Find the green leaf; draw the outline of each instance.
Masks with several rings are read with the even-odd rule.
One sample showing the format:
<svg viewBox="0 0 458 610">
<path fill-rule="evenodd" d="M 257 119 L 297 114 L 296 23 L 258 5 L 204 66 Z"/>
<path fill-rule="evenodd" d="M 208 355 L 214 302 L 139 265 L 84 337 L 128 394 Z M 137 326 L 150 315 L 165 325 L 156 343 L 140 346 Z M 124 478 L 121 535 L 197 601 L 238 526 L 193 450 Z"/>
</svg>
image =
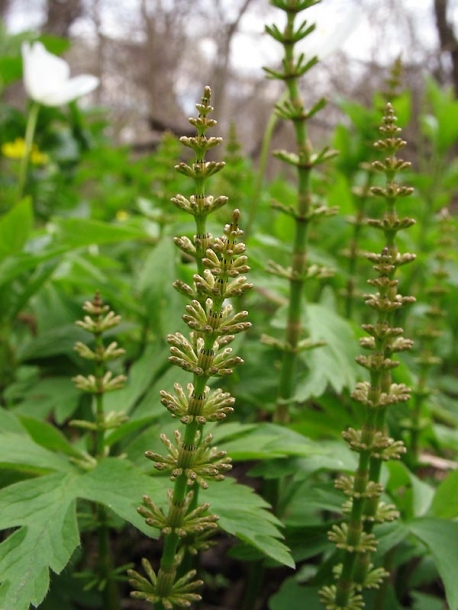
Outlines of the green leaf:
<svg viewBox="0 0 458 610">
<path fill-rule="evenodd" d="M 35 443 L 33 439 L 27 436 L 20 434 L 6 432 L 0 435 L 0 468 L 12 468 L 19 471 L 35 474 L 40 473 L 46 473 L 50 471 L 56 471 L 67 472 L 75 470 L 66 458 L 46 449 Z"/>
<path fill-rule="evenodd" d="M 447 601 L 451 609 L 456 610 L 458 607 L 458 581 L 456 571 L 456 567 L 458 564 L 458 523 L 436 518 L 424 518 L 415 520 L 408 524 L 411 533 L 427 546 L 431 553 L 435 561 L 440 576 L 443 582 L 445 589 Z"/>
<path fill-rule="evenodd" d="M 44 419 L 54 412 L 57 423 L 61 424 L 72 415 L 78 406 L 81 395 L 81 391 L 77 389 L 72 381 L 66 377 L 51 377 L 40 380 L 24 393 L 22 400 L 14 409 L 15 413 L 36 418 L 40 418 Z"/>
<path fill-rule="evenodd" d="M 308 437 L 319 441 L 321 447 L 322 439 L 327 438 L 334 438 L 342 446 L 341 436 L 342 430 L 346 429 L 350 426 L 354 427 L 358 425 L 362 426 L 362 410 L 355 409 L 351 401 L 347 395 L 337 395 L 332 392 L 327 392 L 321 396 L 314 399 L 314 409 L 307 408 L 303 409 L 301 417 L 291 425 L 292 428 Z"/>
<path fill-rule="evenodd" d="M 160 391 L 163 390 L 173 392 L 173 387 L 176 382 L 185 387 L 189 381 L 189 374 L 182 370 L 172 366 L 168 361 L 169 349 L 164 347 L 155 360 L 150 362 L 151 384 L 136 403 L 132 416 L 134 418 L 146 417 L 152 414 L 159 418 L 167 413 L 165 409 L 160 402 Z"/>
<path fill-rule="evenodd" d="M 429 512 L 433 516 L 448 519 L 446 518 L 453 519 L 458 517 L 458 470 L 454 470 L 445 478 L 436 490 Z"/>
<path fill-rule="evenodd" d="M 21 78 L 22 70 L 22 63 L 20 57 L 0 57 L 0 81 L 3 87 Z"/>
<path fill-rule="evenodd" d="M 25 198 L 18 203 L 0 218 L 0 260 L 10 255 L 20 253 L 30 234 L 33 223 L 33 210 L 30 198 Z"/>
<path fill-rule="evenodd" d="M 17 359 L 22 362 L 30 360 L 47 358 L 51 356 L 74 353 L 74 346 L 77 341 L 83 341 L 87 340 L 87 333 L 73 324 L 69 324 L 52 328 L 31 339 L 20 347 L 17 352 Z"/>
<path fill-rule="evenodd" d="M 349 178 L 343 172 L 336 172 L 327 194 L 327 202 L 329 207 L 338 206 L 340 215 L 347 215 L 354 214 L 355 207 Z"/>
<path fill-rule="evenodd" d="M 97 467 L 81 478 L 78 483 L 76 492 L 78 496 L 104 505 L 113 510 L 116 514 L 136 527 L 149 537 L 158 537 L 158 530 L 146 525 L 144 520 L 137 512 L 137 507 L 141 505 L 143 495 L 148 495 L 154 498 L 166 498 L 166 490 L 171 486 L 170 479 L 163 477 L 150 477 L 127 460 L 115 458 L 107 458 L 99 463 Z"/>
<path fill-rule="evenodd" d="M 210 487 L 205 493 L 205 499 L 209 501 L 211 505 L 210 510 L 219 516 L 219 525 L 225 531 L 250 544 L 269 557 L 282 564 L 294 568 L 295 565 L 289 550 L 281 541 L 283 537 L 279 529 L 281 524 L 275 516 L 270 512 L 268 503 L 254 492 L 252 488 L 236 483 L 234 479 L 226 478 L 225 480 Z"/>
<path fill-rule="evenodd" d="M 122 424 L 112 432 L 108 434 L 105 440 L 105 446 L 110 447 L 121 440 L 126 436 L 134 432 L 151 424 L 156 418 L 153 414 L 139 419 L 134 419 Z"/>
<path fill-rule="evenodd" d="M 369 589 L 363 592 L 363 597 L 366 609 L 378 608 L 381 610 L 405 610 L 405 607 L 400 605 L 396 594 L 391 584 L 387 582 L 384 592 L 383 598 L 380 605 L 380 597 L 378 594 L 378 589 Z M 433 610 L 431 607 L 427 610 Z"/>
<path fill-rule="evenodd" d="M 76 496 L 75 481 L 78 475 L 56 473 L 36 479 L 25 481 L 10 486 L 0 491 L 0 529 L 21 527 L 0 545 L 0 571 L 2 582 L 0 589 L 0 609 L 28 610 L 30 604 L 37 606 L 43 599 L 49 587 L 49 568 L 58 574 L 66 565 L 79 542 L 76 520 Z"/>
<path fill-rule="evenodd" d="M 56 241 L 72 248 L 87 246 L 94 244 L 109 244 L 116 243 L 128 240 L 149 240 L 149 236 L 141 229 L 128 226 L 121 226 L 95 220 L 78 218 L 57 218 L 53 220 L 56 236 Z"/>
<path fill-rule="evenodd" d="M 319 600 L 318 592 L 319 588 L 306 587 L 298 583 L 295 577 L 290 577 L 283 582 L 279 591 L 270 598 L 269 603 L 270 610 L 322 610 L 323 608 Z"/>
<path fill-rule="evenodd" d="M 458 103 L 453 97 L 453 93 L 449 90 L 445 90 L 439 87 L 437 83 L 431 78 L 427 80 L 426 85 L 428 100 L 432 104 L 435 119 L 437 123 L 437 127 L 431 139 L 436 144 L 438 152 L 443 154 L 458 140 Z"/>
<path fill-rule="evenodd" d="M 378 556 L 384 556 L 393 548 L 400 545 L 409 535 L 409 530 L 404 521 L 399 520 L 389 523 L 385 523 L 377 526 L 376 535 L 379 543 L 377 549 Z"/>
<path fill-rule="evenodd" d="M 331 522 L 328 521 L 324 523 L 317 523 L 314 525 L 305 525 L 303 524 L 299 527 L 291 527 L 287 526 L 286 531 L 286 541 L 291 550 L 292 556 L 296 562 L 301 562 L 323 553 L 331 548 L 331 544 L 328 538 L 328 533 L 330 528 Z"/>
<path fill-rule="evenodd" d="M 343 445 L 341 441 L 322 441 L 319 445 L 319 451 L 310 456 L 304 457 L 290 456 L 258 462 L 254 467 L 249 470 L 249 476 L 260 477 L 267 479 L 283 478 L 290 475 L 295 475 L 296 479 L 300 478 L 304 479 L 313 473 L 318 471 L 325 470 L 340 471 L 344 470 L 353 471 L 357 465 L 355 455 L 351 453 L 349 449 Z"/>
<path fill-rule="evenodd" d="M 0 287 L 19 277 L 27 271 L 34 269 L 41 263 L 50 259 L 61 256 L 65 252 L 66 248 L 57 248 L 52 250 L 37 254 L 21 253 L 16 255 L 12 255 L 5 259 L 0 261 Z"/>
<path fill-rule="evenodd" d="M 308 456 L 321 452 L 319 445 L 294 431 L 284 427 L 269 423 L 251 425 L 232 423 L 217 426 L 213 432 L 215 443 L 220 443 L 224 438 L 224 448 L 234 461 L 243 461 L 257 459 L 267 459 L 283 457 L 290 455 Z"/>
<path fill-rule="evenodd" d="M 22 291 L 16 295 L 14 302 L 14 308 L 11 313 L 16 316 L 24 309 L 25 309 L 31 298 L 39 292 L 42 287 L 52 275 L 58 266 L 60 262 L 56 259 L 45 262 L 47 263 L 38 266 L 31 275 L 29 274 L 26 281 L 22 283 Z"/>
<path fill-rule="evenodd" d="M 358 346 L 351 328 L 348 322 L 326 307 L 319 304 L 307 304 L 306 311 L 306 325 L 309 333 L 309 337 L 313 342 L 320 341 L 325 341 L 326 345 L 307 352 L 303 352 L 302 356 L 308 368 L 308 374 L 303 376 L 303 380 L 298 385 L 295 399 L 302 402 L 313 396 L 321 396 L 330 385 L 338 394 L 345 388 L 353 388 L 357 378 L 357 367 L 355 363 L 355 358 L 358 352 Z"/>
<path fill-rule="evenodd" d="M 393 104 L 396 116 L 398 117 L 398 127 L 405 128 L 409 123 L 411 118 L 412 112 L 412 91 L 407 90 L 402 92 L 400 96 L 393 100 Z"/>
<path fill-rule="evenodd" d="M 82 455 L 68 440 L 60 430 L 48 422 L 37 419 L 33 417 L 24 416 L 20 416 L 20 420 L 27 431 L 35 443 L 53 452 L 59 452 L 72 457 L 80 458 Z"/>
<path fill-rule="evenodd" d="M 295 492 L 292 499 L 285 508 L 282 518 L 285 524 L 289 527 L 297 527 L 309 525 L 314 521 L 314 515 L 323 510 L 338 514 L 342 511 L 342 495 L 334 486 L 332 482 L 321 483 L 308 479 L 295 487 Z"/>
<path fill-rule="evenodd" d="M 442 600 L 436 597 L 422 593 L 416 592 L 412 592 L 411 596 L 414 602 L 413 610 L 443 610 L 444 606 Z"/>
<path fill-rule="evenodd" d="M 176 248 L 172 240 L 168 237 L 161 240 L 151 251 L 142 269 L 138 282 L 138 289 L 141 294 L 143 304 L 147 313 L 150 326 L 159 337 L 164 337 L 175 329 L 183 312 L 183 302 L 182 298 L 173 287 L 171 279 L 177 276 L 175 265 Z"/>
<path fill-rule="evenodd" d="M 148 477 L 126 460 L 107 458 L 88 473 L 55 473 L 17 483 L 0 490 L 0 529 L 19 528 L 0 545 L 0 608 L 11 610 L 28 610 L 30 604 L 37 606 L 41 603 L 49 587 L 49 569 L 59 574 L 70 559 L 79 541 L 76 517 L 76 498 L 82 498 L 103 504 L 149 536 L 154 535 L 155 530 L 147 526 L 136 510 L 141 501 L 142 495 L 146 493 L 154 497 L 164 496 L 168 480 Z"/>
<path fill-rule="evenodd" d="M 4 433 L 13 432 L 11 433 L 21 434 L 25 435 L 26 433 L 17 416 L 13 413 L 4 408 L 0 408 L 0 430 Z"/>
<path fill-rule="evenodd" d="M 434 495 L 434 489 L 429 485 L 417 477 L 401 462 L 390 461 L 385 465 L 390 475 L 385 486 L 405 519 L 409 519 L 425 515 L 428 511 L 431 505 Z"/>
<path fill-rule="evenodd" d="M 61 55 L 68 50 L 70 46 L 70 42 L 68 39 L 58 36 L 50 34 L 41 34 L 38 39 L 41 41 L 49 52 L 56 55 Z"/>
<path fill-rule="evenodd" d="M 170 350 L 159 342 L 155 342 L 147 346 L 147 347 L 142 355 L 132 366 L 129 370 L 129 374 L 125 387 L 118 391 L 105 396 L 105 409 L 107 412 L 112 411 L 130 413 L 144 396 L 148 389 L 154 382 L 155 378 L 161 374 L 163 370 L 169 368 L 167 358 Z M 156 403 L 152 408 L 156 407 L 160 400 L 159 395 L 157 392 Z M 148 416 L 144 412 L 141 416 Z"/>
</svg>

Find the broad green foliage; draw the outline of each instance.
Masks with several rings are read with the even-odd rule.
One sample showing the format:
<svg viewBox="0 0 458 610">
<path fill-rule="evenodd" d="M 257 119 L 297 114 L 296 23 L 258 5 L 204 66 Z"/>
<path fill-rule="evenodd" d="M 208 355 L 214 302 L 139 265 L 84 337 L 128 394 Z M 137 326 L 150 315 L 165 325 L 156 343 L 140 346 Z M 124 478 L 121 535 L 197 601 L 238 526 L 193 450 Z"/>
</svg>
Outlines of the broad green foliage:
<svg viewBox="0 0 458 610">
<path fill-rule="evenodd" d="M 49 587 L 50 570 L 60 574 L 81 542 L 76 516 L 78 500 L 84 500 L 103 505 L 123 520 L 131 524 L 148 536 L 154 536 L 154 530 L 146 525 L 136 510 L 142 496 L 147 493 L 155 497 L 164 497 L 169 483 L 165 478 L 148 476 L 145 471 L 125 459 L 107 458 L 90 471 L 84 472 L 71 463 L 72 459 L 83 459 L 84 455 L 50 424 L 30 417 L 16 418 L 1 410 L 2 432 L 0 438 L 0 481 L 4 470 L 9 470 L 27 476 L 26 480 L 4 487 L 0 492 L 0 529 L 19 528 L 0 545 L 1 584 L 0 589 L 0 607 L 26 609 L 32 604 L 36 606 L 42 601 Z M 209 494 L 211 503 L 221 516 L 220 525 L 227 533 L 238 537 L 281 563 L 292 566 L 291 556 L 282 541 L 281 523 L 267 511 L 268 505 L 248 487 L 229 481 Z M 243 506 L 243 513 L 234 513 L 233 505 Z"/>
<path fill-rule="evenodd" d="M 136 498 L 147 490 L 161 489 L 162 484 L 152 480 L 127 462 L 109 458 L 89 473 L 78 473 L 75 468 L 62 467 L 56 456 L 52 465 L 56 472 L 9 486 L 0 492 L 0 504 L 1 510 L 0 529 L 20 528 L 0 545 L 0 563 L 3 583 L 0 588 L 0 607 L 26 610 L 31 603 L 36 606 L 42 601 L 49 587 L 49 570 L 59 573 L 66 565 L 79 542 L 78 529 L 76 519 L 76 500 L 80 498 L 103 503 L 122 518 L 127 519 L 146 533 L 150 533 L 136 512 Z M 35 464 L 36 454 L 30 451 L 25 459 L 29 458 L 29 464 Z M 111 481 L 115 478 L 117 489 L 113 489 Z M 41 455 L 41 462 L 47 463 Z M 50 468 L 51 458 L 46 466 Z"/>
<path fill-rule="evenodd" d="M 280 563 L 293 568 L 295 564 L 287 547 L 281 541 L 283 537 L 280 533 L 282 524 L 269 510 L 270 506 L 249 487 L 235 483 L 232 479 L 228 479 L 220 485 L 213 487 L 208 494 L 212 509 L 220 517 L 219 524 L 223 530 L 256 548 L 264 555 Z M 234 512 L 235 506 L 239 508 Z"/>
<path fill-rule="evenodd" d="M 458 523 L 448 521 L 441 519 L 426 518 L 418 521 L 413 521 L 408 525 L 411 533 L 424 543 L 433 556 L 435 562 L 440 576 L 445 586 L 447 601 L 451 609 L 458 607 L 458 585 L 456 577 L 456 567 L 458 559 Z"/>
</svg>

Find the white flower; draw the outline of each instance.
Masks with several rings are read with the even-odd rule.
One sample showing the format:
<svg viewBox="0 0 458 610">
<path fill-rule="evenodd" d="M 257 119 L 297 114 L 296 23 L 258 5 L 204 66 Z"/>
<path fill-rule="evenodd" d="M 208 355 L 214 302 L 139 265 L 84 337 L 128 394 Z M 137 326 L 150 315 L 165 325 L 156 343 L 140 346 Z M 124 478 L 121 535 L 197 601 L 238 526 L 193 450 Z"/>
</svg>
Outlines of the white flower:
<svg viewBox="0 0 458 610">
<path fill-rule="evenodd" d="M 82 75 L 69 79 L 70 71 L 68 63 L 62 59 L 48 52 L 40 41 L 32 44 L 25 42 L 22 46 L 23 70 L 24 85 L 29 98 L 45 106 L 56 107 L 70 102 L 93 91 L 99 85 L 99 79 L 91 75 Z"/>
</svg>

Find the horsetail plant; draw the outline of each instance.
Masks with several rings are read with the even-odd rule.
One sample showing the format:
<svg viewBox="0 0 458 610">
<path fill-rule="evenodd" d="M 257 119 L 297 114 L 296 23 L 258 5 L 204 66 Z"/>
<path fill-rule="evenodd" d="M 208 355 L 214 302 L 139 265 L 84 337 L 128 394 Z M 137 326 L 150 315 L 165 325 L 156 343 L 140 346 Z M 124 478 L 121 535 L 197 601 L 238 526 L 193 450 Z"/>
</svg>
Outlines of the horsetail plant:
<svg viewBox="0 0 458 610">
<path fill-rule="evenodd" d="M 199 114 L 198 118 L 189 118 L 190 124 L 196 128 L 196 136 L 190 137 L 182 136 L 179 141 L 187 147 L 192 149 L 195 155 L 195 161 L 191 166 L 183 162 L 174 167 L 178 172 L 193 179 L 194 183 L 194 194 L 190 196 L 189 200 L 179 193 L 171 201 L 178 207 L 194 217 L 196 226 L 196 232 L 194 244 L 186 237 L 176 238 L 175 243 L 185 254 L 195 259 L 199 274 L 203 275 L 205 267 L 203 261 L 212 238 L 207 231 L 206 223 L 208 215 L 216 211 L 226 204 L 229 199 L 225 196 L 220 196 L 216 198 L 210 195 L 206 196 L 205 189 L 207 180 L 224 168 L 224 162 L 206 161 L 206 155 L 208 151 L 222 143 L 222 138 L 212 136 L 207 138 L 206 133 L 208 129 L 216 126 L 217 121 L 208 116 L 215 110 L 210 104 L 211 92 L 210 87 L 206 86 L 200 104 L 195 104 Z M 178 284 L 177 289 L 189 296 L 188 292 Z"/>
<path fill-rule="evenodd" d="M 198 129 L 195 138 L 181 138 L 182 142 L 196 152 L 196 162 L 191 166 L 181 163 L 176 169 L 194 179 L 196 193 L 188 199 L 179 194 L 171 201 L 195 217 L 197 233 L 192 241 L 186 237 L 175 238 L 175 243 L 187 255 L 195 258 L 197 266 L 193 287 L 179 280 L 174 283 L 176 289 L 190 299 L 183 319 L 190 329 L 189 338 L 178 332 L 169 335 L 170 353 L 169 361 L 192 375 L 192 381 L 184 388 L 176 382 L 173 393 L 161 391 L 161 402 L 173 417 L 179 418 L 184 430 L 175 430 L 174 441 L 162 434 L 161 439 L 167 451 L 165 456 L 149 451 L 145 454 L 160 471 L 169 471 L 174 487 L 168 491 L 168 507 L 165 511 L 148 496 L 143 497 L 143 506 L 138 509 L 147 524 L 160 530 L 164 540 L 160 566 L 157 573 L 146 558 L 142 562 L 146 577 L 129 570 L 130 581 L 133 588 L 132 597 L 152 603 L 158 610 L 189 606 L 201 598 L 198 592 L 203 583 L 196 575 L 196 570 L 185 568 L 185 558 L 209 548 L 212 544 L 211 538 L 217 527 L 218 516 L 209 512 L 209 503 L 198 504 L 197 488 L 207 489 L 209 480 L 220 481 L 231 467 L 231 460 L 225 453 L 212 446 L 212 434 L 204 434 L 205 423 L 221 421 L 233 411 L 234 397 L 219 388 L 210 390 L 209 381 L 212 377 L 224 377 L 232 374 L 233 367 L 243 363 L 240 357 L 232 355 L 230 344 L 237 334 L 250 328 L 246 311 L 235 312 L 228 299 L 239 296 L 252 287 L 244 275 L 249 269 L 239 226 L 240 211 L 235 210 L 221 237 L 214 238 L 206 230 L 206 216 L 226 203 L 228 198 L 205 195 L 205 181 L 225 165 L 221 162 L 204 161 L 208 149 L 221 142 L 221 138 L 206 138 L 205 131 L 217 122 L 207 116 L 213 110 L 209 104 L 210 89 L 206 86 L 202 103 L 197 105 L 200 117 L 189 121 Z"/>
<path fill-rule="evenodd" d="M 385 243 L 380 254 L 370 253 L 366 254 L 378 276 L 367 281 L 378 292 L 364 296 L 366 304 L 378 314 L 375 323 L 362 325 L 369 336 L 360 340 L 361 346 L 371 352 L 369 356 L 358 356 L 358 363 L 369 371 L 370 380 L 358 383 L 352 397 L 365 408 L 365 419 L 361 431 L 350 428 L 342 434 L 350 449 L 359 455 L 358 465 L 354 476 L 342 476 L 336 480 L 336 488 L 342 490 L 349 500 L 343 506 L 349 520 L 341 525 L 333 525 L 328 537 L 343 553 L 342 563 L 336 568 L 336 584 L 321 588 L 321 599 L 327 610 L 358 610 L 364 607 L 361 591 L 365 588 L 378 588 L 387 574 L 384 568 L 374 568 L 370 557 L 377 547 L 377 540 L 373 532 L 374 524 L 395 520 L 399 515 L 394 507 L 379 500 L 384 488 L 379 481 L 383 461 L 398 459 L 406 451 L 403 443 L 388 436 L 385 424 L 385 417 L 388 407 L 410 399 L 410 390 L 405 384 L 392 383 L 392 370 L 400 363 L 392 358 L 393 354 L 410 349 L 413 342 L 403 336 L 403 329 L 395 326 L 395 314 L 402 307 L 415 301 L 414 297 L 401 295 L 398 291 L 398 281 L 395 277 L 398 267 L 413 261 L 416 255 L 399 253 L 396 238 L 397 233 L 412 226 L 415 221 L 407 217 L 399 218 L 396 208 L 398 201 L 412 193 L 414 189 L 397 183 L 397 175 L 411 165 L 396 155 L 407 143 L 399 137 L 400 131 L 391 103 L 386 105 L 381 130 L 382 138 L 375 143 L 375 147 L 385 158 L 372 163 L 372 167 L 385 176 L 386 186 L 372 186 L 371 194 L 385 201 L 385 212 L 382 219 L 368 219 L 368 225 L 383 232 Z"/>
<path fill-rule="evenodd" d="M 298 355 L 301 351 L 323 345 L 302 338 L 302 315 L 304 288 L 305 282 L 311 278 L 321 278 L 330 276 L 330 270 L 321 266 L 308 264 L 307 235 L 310 223 L 321 216 L 336 213 L 321 203 L 314 200 L 311 189 L 311 173 L 314 168 L 335 156 L 336 152 L 327 147 L 317 153 L 314 152 L 307 132 L 307 122 L 326 105 L 326 99 L 320 99 L 308 111 L 302 98 L 299 85 L 301 77 L 314 67 L 318 62 L 317 56 L 306 58 L 302 52 L 296 59 L 295 51 L 296 45 L 315 30 L 315 24 L 308 25 L 306 20 L 297 26 L 296 21 L 299 14 L 317 3 L 317 0 L 272 0 L 273 5 L 286 13 L 286 25 L 282 32 L 276 25 L 266 26 L 266 30 L 274 39 L 282 44 L 284 49 L 284 57 L 281 71 L 265 68 L 268 78 L 283 80 L 289 93 L 276 107 L 278 115 L 283 119 L 291 121 L 294 127 L 297 152 L 277 151 L 274 155 L 297 169 L 297 206 L 286 206 L 278 202 L 273 204 L 276 209 L 294 218 L 295 230 L 291 267 L 285 268 L 271 261 L 268 266 L 268 271 L 289 280 L 289 301 L 285 337 L 283 341 L 270 337 L 263 336 L 264 342 L 282 350 L 283 354 L 277 401 L 273 418 L 276 423 L 286 423 L 289 418 L 289 406 L 294 396 L 296 371 Z"/>
<path fill-rule="evenodd" d="M 106 431 L 117 428 L 128 419 L 123 413 L 112 412 L 106 413 L 103 396 L 108 392 L 120 389 L 124 386 L 126 379 L 124 375 L 114 375 L 107 367 L 107 362 L 117 359 L 126 352 L 114 341 L 105 346 L 103 334 L 119 325 L 121 317 L 110 310 L 109 305 L 103 303 L 98 291 L 92 300 L 85 303 L 83 308 L 86 313 L 83 320 L 75 323 L 93 336 L 95 344 L 93 349 L 80 341 L 75 344 L 75 351 L 83 358 L 93 363 L 95 372 L 86 376 L 78 375 L 72 379 L 77 387 L 93 396 L 94 421 L 80 420 L 69 421 L 71 426 L 90 432 L 92 436 L 92 446 L 85 460 L 81 459 L 74 460 L 77 465 L 86 470 L 91 470 L 102 460 L 109 455 L 109 447 L 106 442 Z M 108 511 L 103 504 L 94 504 L 94 515 L 98 536 L 98 568 L 96 574 L 88 584 L 87 588 L 97 587 L 103 593 L 104 607 L 108 610 L 120 610 L 120 599 L 117 583 L 127 566 L 114 568 L 110 547 L 109 532 L 110 528 Z"/>
<path fill-rule="evenodd" d="M 365 161 L 360 164 L 359 168 L 363 173 L 362 184 L 353 187 L 352 191 L 355 214 L 347 220 L 352 226 L 352 234 L 349 245 L 341 254 L 348 260 L 347 272 L 348 278 L 343 292 L 345 299 L 345 316 L 348 320 L 353 318 L 355 301 L 361 297 L 361 293 L 358 288 L 359 268 L 359 263 L 364 257 L 364 253 L 361 249 L 360 244 L 366 222 L 367 206 L 371 196 L 371 186 L 373 185 L 375 172 L 367 157 Z M 400 58 L 397 58 L 393 64 L 381 95 L 385 103 L 396 100 L 400 94 L 403 66 Z M 367 127 L 375 134 L 376 125 Z M 374 137 L 368 137 L 368 146 L 372 144 Z"/>
</svg>

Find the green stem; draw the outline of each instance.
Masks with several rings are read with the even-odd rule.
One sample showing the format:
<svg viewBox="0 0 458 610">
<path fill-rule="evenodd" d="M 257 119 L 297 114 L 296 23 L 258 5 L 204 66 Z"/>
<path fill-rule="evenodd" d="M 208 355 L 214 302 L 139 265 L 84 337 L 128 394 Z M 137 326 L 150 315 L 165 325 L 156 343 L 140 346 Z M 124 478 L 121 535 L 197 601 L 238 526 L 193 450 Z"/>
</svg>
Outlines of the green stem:
<svg viewBox="0 0 458 610">
<path fill-rule="evenodd" d="M 307 243 L 308 213 L 311 201 L 310 180 L 311 168 L 310 164 L 311 146 L 308 140 L 305 120 L 295 120 L 294 125 L 299 162 L 298 167 L 297 208 L 296 221 L 292 258 L 288 312 L 285 338 L 286 348 L 282 361 L 278 394 L 278 398 L 273 418 L 274 423 L 287 423 L 289 418 L 288 403 L 294 393 L 297 362 L 298 355 L 297 346 L 299 342 L 302 325 L 302 308 L 304 281 L 307 259 Z M 304 109 L 304 104 L 299 89 L 298 77 L 293 77 L 286 80 L 290 102 L 297 109 Z M 294 43 L 285 43 L 285 72 L 294 73 Z M 295 13 L 288 13 L 285 34 L 285 40 L 293 39 Z"/>
<path fill-rule="evenodd" d="M 26 183 L 29 163 L 32 150 L 34 137 L 40 106 L 37 102 L 32 102 L 29 111 L 27 121 L 25 137 L 25 149 L 24 154 L 21 160 L 19 172 L 17 193 L 16 198 L 16 203 L 19 203 L 23 195 L 23 193 Z"/>
<path fill-rule="evenodd" d="M 197 241 L 196 248 L 196 255 L 197 273 L 202 276 L 205 268 L 203 264 L 202 260 L 205 256 L 206 252 L 207 235 L 206 224 L 206 218 L 208 217 L 204 216 L 195 216 L 196 232 Z M 202 184 L 202 188 L 199 196 L 204 197 L 204 189 Z"/>
<path fill-rule="evenodd" d="M 363 519 L 366 500 L 363 495 L 370 480 L 371 450 L 366 451 L 360 451 L 359 460 L 354 480 L 354 491 L 356 495 L 353 498 L 351 512 L 348 525 L 348 531 L 347 544 L 354 548 L 359 547 L 364 526 Z M 353 589 L 355 567 L 359 558 L 363 555 L 369 557 L 369 552 L 359 553 L 354 550 L 346 550 L 344 554 L 342 570 L 340 577 L 337 583 L 336 598 L 336 605 L 341 608 L 346 608 L 350 599 Z M 372 445 L 376 432 L 376 419 L 377 413 L 375 409 L 367 409 L 366 420 L 363 426 L 361 441 L 369 447 Z M 370 392 L 376 401 L 380 393 L 379 376 L 374 374 Z"/>
<path fill-rule="evenodd" d="M 422 392 L 422 388 L 424 388 L 424 381 L 426 380 L 420 377 L 416 388 L 417 392 L 414 397 L 413 406 L 411 413 L 410 445 L 408 449 L 408 461 L 412 468 L 416 468 L 419 463 L 419 450 L 420 428 L 420 418 L 425 396 Z"/>
<path fill-rule="evenodd" d="M 121 606 L 119 592 L 117 584 L 113 577 L 113 565 L 110 546 L 108 516 L 105 506 L 98 504 L 97 507 L 98 531 L 98 550 L 99 572 L 101 579 L 104 584 L 103 592 L 104 610 L 121 610 Z"/>
<path fill-rule="evenodd" d="M 100 579 L 103 584 L 103 591 L 104 609 L 109 610 L 121 610 L 120 596 L 117 584 L 113 577 L 114 566 L 111 552 L 108 519 L 108 513 L 106 507 L 100 504 L 96 504 L 96 509 L 98 528 L 97 532 L 98 538 L 98 551 L 99 575 Z M 105 426 L 104 396 L 102 382 L 103 377 L 106 371 L 103 361 L 96 361 L 95 366 L 95 376 L 100 384 L 100 390 L 95 396 L 95 406 L 96 410 L 95 417 L 96 426 L 94 448 L 94 454 L 98 463 L 105 458 Z M 103 353 L 104 346 L 101 332 L 94 335 L 95 339 L 95 349 L 96 353 Z"/>
<path fill-rule="evenodd" d="M 187 474 L 183 472 L 176 480 L 174 486 L 171 507 L 167 518 L 173 520 L 172 531 L 164 537 L 164 546 L 158 575 L 157 592 L 161 597 L 168 597 L 171 592 L 176 579 L 177 567 L 175 560 L 179 545 L 180 539 L 174 530 L 182 524 L 185 514 L 182 508 L 187 494 L 189 490 Z M 186 425 L 184 437 L 180 449 L 180 455 L 185 448 L 189 456 L 189 467 L 192 467 L 194 456 L 197 449 L 197 438 L 199 431 L 202 435 L 202 426 L 194 420 Z M 203 395 L 210 376 L 193 374 L 193 395 L 197 397 Z M 204 345 L 201 352 L 208 353 L 213 350 L 216 338 L 216 334 L 211 333 L 204 336 Z M 215 298 L 213 307 L 217 316 L 221 310 L 223 300 Z M 196 483 L 193 498 L 190 510 L 196 507 L 198 487 Z M 188 410 L 193 412 L 191 402 Z M 178 457 L 178 464 L 182 459 Z"/>
<path fill-rule="evenodd" d="M 99 384 L 99 392 L 95 396 L 95 421 L 96 425 L 95 438 L 95 445 L 94 450 L 97 461 L 100 461 L 104 456 L 104 450 L 105 430 L 104 426 L 105 422 L 104 401 L 103 385 L 102 382 L 105 372 L 105 367 L 103 362 L 96 362 L 95 367 L 95 376 Z M 95 349 L 96 353 L 102 353 L 104 347 L 103 343 L 102 334 L 95 334 Z"/>
<path fill-rule="evenodd" d="M 261 562 L 258 561 L 249 563 L 248 572 L 248 578 L 246 587 L 242 602 L 239 610 L 252 610 L 256 607 L 256 603 L 263 583 L 265 571 Z"/>
<path fill-rule="evenodd" d="M 373 610 L 383 610 L 385 606 L 386 595 L 388 590 L 389 580 L 385 579 L 382 583 L 377 591 L 374 602 Z M 399 548 L 395 546 L 387 552 L 383 562 L 383 566 L 388 573 L 391 573 L 392 571 L 398 549 Z"/>
</svg>

